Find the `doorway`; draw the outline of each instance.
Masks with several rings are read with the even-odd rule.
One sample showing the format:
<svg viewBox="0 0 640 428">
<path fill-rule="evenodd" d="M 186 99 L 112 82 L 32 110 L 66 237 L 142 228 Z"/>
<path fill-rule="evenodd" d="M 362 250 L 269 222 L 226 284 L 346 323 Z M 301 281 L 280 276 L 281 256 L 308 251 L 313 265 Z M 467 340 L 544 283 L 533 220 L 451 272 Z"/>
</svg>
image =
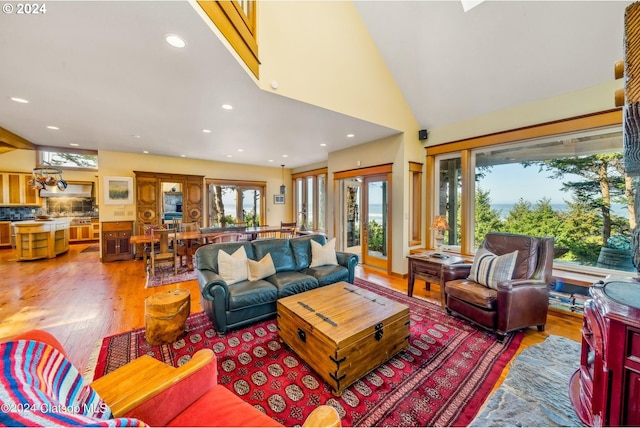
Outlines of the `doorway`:
<svg viewBox="0 0 640 428">
<path fill-rule="evenodd" d="M 360 258 L 362 253 L 360 234 L 362 229 L 360 212 L 362 204 L 362 182 L 358 180 L 344 180 L 343 186 L 345 205 L 343 223 L 344 224 L 343 233 L 344 251 L 355 254 Z"/>
<path fill-rule="evenodd" d="M 373 266 L 386 269 L 388 265 L 388 236 L 389 224 L 388 220 L 389 216 L 388 203 L 388 184 L 386 176 L 368 176 L 364 178 L 363 193 L 363 210 L 362 217 L 363 221 L 362 228 L 363 233 L 362 248 L 362 263 L 366 265 Z"/>
<path fill-rule="evenodd" d="M 340 197 L 341 215 L 340 246 L 343 251 L 358 255 L 360 263 L 390 271 L 390 212 L 389 208 L 390 194 L 390 165 L 389 172 L 380 173 L 380 167 L 359 170 L 357 176 L 351 171 L 345 172 L 343 178 L 341 173 L 336 173 L 336 178 L 340 180 Z"/>
</svg>

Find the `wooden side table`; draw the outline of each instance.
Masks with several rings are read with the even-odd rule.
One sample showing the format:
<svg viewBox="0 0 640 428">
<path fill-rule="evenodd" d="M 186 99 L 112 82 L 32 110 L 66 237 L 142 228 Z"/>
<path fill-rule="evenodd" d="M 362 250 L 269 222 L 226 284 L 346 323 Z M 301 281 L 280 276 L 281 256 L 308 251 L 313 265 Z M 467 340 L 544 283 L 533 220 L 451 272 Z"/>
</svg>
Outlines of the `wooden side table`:
<svg viewBox="0 0 640 428">
<path fill-rule="evenodd" d="M 414 282 L 416 278 L 426 281 L 426 289 L 430 290 L 431 283 L 436 283 L 440 285 L 441 299 L 441 304 L 444 308 L 444 284 L 441 283 L 441 267 L 464 262 L 465 258 L 452 254 L 445 254 L 448 258 L 441 258 L 431 257 L 432 252 L 421 253 L 411 254 L 407 256 L 409 265 L 408 268 L 408 295 L 410 298 L 413 294 Z"/>
</svg>

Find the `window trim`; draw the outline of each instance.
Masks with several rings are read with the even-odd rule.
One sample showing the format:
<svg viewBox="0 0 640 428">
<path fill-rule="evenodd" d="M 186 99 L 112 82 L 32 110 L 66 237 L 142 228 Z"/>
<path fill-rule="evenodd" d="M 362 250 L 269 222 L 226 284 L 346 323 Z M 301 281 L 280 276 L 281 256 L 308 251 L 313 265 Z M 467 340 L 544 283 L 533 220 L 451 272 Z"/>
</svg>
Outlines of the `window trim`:
<svg viewBox="0 0 640 428">
<path fill-rule="evenodd" d="M 409 228 L 408 239 L 409 237 L 409 246 L 419 246 L 422 242 L 422 223 L 423 219 L 422 212 L 422 180 L 423 182 L 422 172 L 423 164 L 421 163 L 409 161 L 409 193 L 410 197 L 409 218 L 408 224 Z"/>
<path fill-rule="evenodd" d="M 259 68 L 260 62 L 258 58 L 257 30 L 256 7 L 256 1 L 252 0 L 248 0 L 250 13 L 247 17 L 242 7 L 237 1 L 222 1 L 198 0 L 197 3 L 216 26 L 224 36 L 254 75 L 259 79 Z"/>
<path fill-rule="evenodd" d="M 98 151 L 94 150 L 60 147 L 37 145 L 35 151 L 36 165 L 45 165 L 42 160 L 42 152 L 55 152 L 76 154 L 85 155 L 92 155 L 96 156 L 96 168 L 84 167 L 62 166 L 55 165 L 55 167 L 62 170 L 73 171 L 94 171 L 94 172 L 99 170 L 98 159 Z"/>
<path fill-rule="evenodd" d="M 220 179 L 211 179 L 207 178 L 205 181 L 205 186 L 207 198 L 206 215 L 206 219 L 207 226 L 211 226 L 210 200 L 209 199 L 210 194 L 209 189 L 209 185 L 232 186 L 239 187 L 244 189 L 259 188 L 261 192 L 260 195 L 260 224 L 263 225 L 267 224 L 266 219 L 266 211 L 267 199 L 266 191 L 267 185 L 266 181 L 252 181 L 242 180 Z"/>
<path fill-rule="evenodd" d="M 320 168 L 291 175 L 293 192 L 293 203 L 292 212 L 294 220 L 299 224 L 299 213 L 297 212 L 297 208 L 300 202 L 298 192 L 298 188 L 297 184 L 299 179 L 303 181 L 302 190 L 302 204 L 308 206 L 305 201 L 307 200 L 307 188 L 308 190 L 307 179 L 312 178 L 313 182 L 313 186 L 312 221 L 312 230 L 314 230 L 326 232 L 327 217 L 327 211 L 325 206 L 325 213 L 323 221 L 325 228 L 320 229 L 318 225 L 320 201 L 319 200 L 319 189 L 318 176 L 324 176 L 324 182 L 325 186 L 324 190 L 325 198 L 327 197 L 328 168 Z"/>
</svg>

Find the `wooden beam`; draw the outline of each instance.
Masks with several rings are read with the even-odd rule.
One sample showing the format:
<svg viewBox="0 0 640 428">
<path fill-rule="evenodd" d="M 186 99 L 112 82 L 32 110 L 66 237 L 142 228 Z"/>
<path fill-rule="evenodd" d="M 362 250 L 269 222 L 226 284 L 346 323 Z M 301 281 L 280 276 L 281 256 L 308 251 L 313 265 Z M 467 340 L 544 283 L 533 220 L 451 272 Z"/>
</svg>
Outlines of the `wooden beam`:
<svg viewBox="0 0 640 428">
<path fill-rule="evenodd" d="M 6 149 L 8 145 L 15 149 L 34 150 L 36 149 L 34 144 L 27 140 L 1 127 L 0 128 L 0 146 Z"/>
</svg>

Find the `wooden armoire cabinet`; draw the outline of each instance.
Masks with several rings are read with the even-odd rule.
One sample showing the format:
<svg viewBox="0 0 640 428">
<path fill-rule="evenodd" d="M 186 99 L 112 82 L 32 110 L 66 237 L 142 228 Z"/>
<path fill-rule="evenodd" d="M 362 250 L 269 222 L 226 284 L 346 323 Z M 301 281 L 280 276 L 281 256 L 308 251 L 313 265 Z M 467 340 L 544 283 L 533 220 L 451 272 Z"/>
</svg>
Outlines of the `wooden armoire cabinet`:
<svg viewBox="0 0 640 428">
<path fill-rule="evenodd" d="M 183 193 L 182 222 L 196 222 L 202 225 L 204 206 L 204 176 L 175 174 L 169 174 L 153 172 L 134 171 L 136 178 L 136 212 L 137 234 L 144 234 L 144 224 L 162 224 L 162 213 L 163 195 L 162 182 L 179 183 Z"/>
<path fill-rule="evenodd" d="M 588 426 L 640 426 L 640 281 L 621 281 L 598 282 L 588 290 L 592 298 L 585 303 L 582 336 L 582 350 L 580 367 L 571 379 L 569 393 L 573 407 L 582 421 Z"/>
</svg>

